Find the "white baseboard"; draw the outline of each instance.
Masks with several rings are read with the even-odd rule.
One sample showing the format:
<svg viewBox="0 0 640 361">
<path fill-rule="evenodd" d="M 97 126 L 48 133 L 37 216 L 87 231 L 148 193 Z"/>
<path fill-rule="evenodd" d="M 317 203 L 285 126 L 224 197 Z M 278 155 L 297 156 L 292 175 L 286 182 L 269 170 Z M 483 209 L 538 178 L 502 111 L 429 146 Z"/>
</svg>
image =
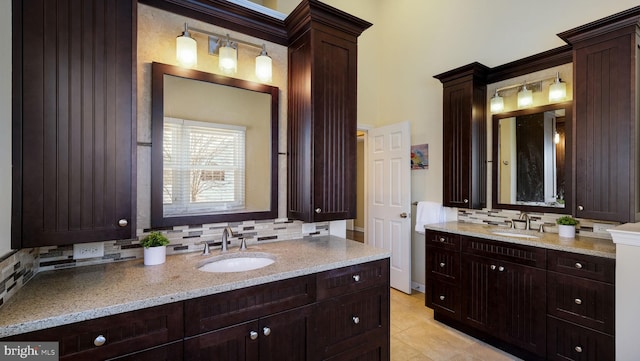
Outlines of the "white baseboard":
<svg viewBox="0 0 640 361">
<path fill-rule="evenodd" d="M 422 293 L 425 293 L 425 286 L 426 285 L 411 281 L 411 287 L 412 289 Z"/>
</svg>

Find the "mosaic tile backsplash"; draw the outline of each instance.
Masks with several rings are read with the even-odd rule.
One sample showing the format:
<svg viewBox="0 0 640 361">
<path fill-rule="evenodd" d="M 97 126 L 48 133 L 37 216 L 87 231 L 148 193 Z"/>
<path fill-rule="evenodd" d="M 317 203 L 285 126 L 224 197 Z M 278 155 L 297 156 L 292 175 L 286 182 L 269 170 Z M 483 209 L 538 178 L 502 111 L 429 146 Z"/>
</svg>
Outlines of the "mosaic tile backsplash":
<svg viewBox="0 0 640 361">
<path fill-rule="evenodd" d="M 509 210 L 496 210 L 484 209 L 480 210 L 458 209 L 458 221 L 462 222 L 493 225 L 509 227 L 512 220 L 519 219 L 521 212 Z M 556 221 L 562 214 L 526 212 L 530 218 L 532 230 L 538 230 L 541 224 L 544 225 L 544 231 L 550 233 L 558 233 Z M 578 219 L 579 223 L 576 227 L 576 234 L 587 237 L 607 239 L 612 239 L 611 235 L 607 232 L 606 233 L 594 232 L 594 223 L 607 225 L 607 228 L 612 228 L 620 224 L 615 222 L 604 222 L 585 219 Z M 516 222 L 515 227 L 524 228 L 524 222 Z"/>
<path fill-rule="evenodd" d="M 59 269 L 130 260 L 143 258 L 143 249 L 138 241 L 145 237 L 152 230 L 142 229 L 137 231 L 137 238 L 124 240 L 104 241 L 104 257 L 75 260 L 73 256 L 73 245 L 44 247 L 20 250 L 0 261 L 0 307 L 31 278 L 39 272 Z M 234 236 L 229 238 L 230 243 L 229 248 L 239 247 L 240 238 L 244 238 L 249 248 L 257 243 L 287 240 L 329 235 L 329 222 L 321 222 L 306 226 L 303 233 L 302 222 L 283 219 L 278 220 L 252 221 L 200 225 L 194 226 L 180 226 L 162 231 L 171 242 L 167 247 L 167 255 L 200 251 L 204 248 L 202 242 L 207 241 L 213 249 L 220 246 L 223 229 L 228 226 L 232 228 Z"/>
</svg>

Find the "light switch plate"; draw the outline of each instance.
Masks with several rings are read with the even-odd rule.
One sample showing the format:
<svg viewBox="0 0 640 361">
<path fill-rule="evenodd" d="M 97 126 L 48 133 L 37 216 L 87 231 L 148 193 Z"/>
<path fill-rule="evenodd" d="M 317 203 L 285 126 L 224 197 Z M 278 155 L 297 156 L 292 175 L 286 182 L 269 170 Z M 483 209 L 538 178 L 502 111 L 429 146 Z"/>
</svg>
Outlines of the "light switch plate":
<svg viewBox="0 0 640 361">
<path fill-rule="evenodd" d="M 104 257 L 104 242 L 94 242 L 92 243 L 82 243 L 73 245 L 73 259 L 84 259 L 89 258 Z"/>
</svg>

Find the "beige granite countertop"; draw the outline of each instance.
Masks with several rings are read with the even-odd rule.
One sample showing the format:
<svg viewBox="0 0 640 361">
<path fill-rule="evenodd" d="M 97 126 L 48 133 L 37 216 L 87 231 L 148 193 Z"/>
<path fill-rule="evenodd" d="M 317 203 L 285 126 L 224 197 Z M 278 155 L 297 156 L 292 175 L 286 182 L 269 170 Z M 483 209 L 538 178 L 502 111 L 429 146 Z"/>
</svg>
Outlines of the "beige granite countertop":
<svg viewBox="0 0 640 361">
<path fill-rule="evenodd" d="M 113 263 L 39 273 L 0 308 L 0 338 L 32 331 L 164 304 L 227 291 L 390 257 L 390 252 L 338 237 L 327 236 L 300 240 L 276 242 L 251 246 L 248 252 L 266 252 L 275 256 L 275 263 L 257 270 L 233 273 L 210 273 L 197 270 L 196 265 L 207 258 L 217 256 L 220 252 L 212 250 L 211 255 L 205 256 L 195 253 L 168 256 L 165 264 L 145 267 L 142 260 Z M 240 252 L 235 247 L 229 252 Z"/>
<path fill-rule="evenodd" d="M 449 222 L 445 223 L 424 225 L 426 230 L 443 231 L 457 234 L 482 238 L 518 244 L 577 253 L 581 254 L 597 256 L 608 258 L 615 258 L 616 254 L 616 247 L 612 240 L 579 236 L 574 239 L 560 238 L 557 233 L 541 233 L 533 231 L 516 230 L 502 227 L 480 224 L 457 222 Z M 524 238 L 495 234 L 496 231 L 501 232 L 524 234 L 537 237 L 538 238 Z"/>
</svg>

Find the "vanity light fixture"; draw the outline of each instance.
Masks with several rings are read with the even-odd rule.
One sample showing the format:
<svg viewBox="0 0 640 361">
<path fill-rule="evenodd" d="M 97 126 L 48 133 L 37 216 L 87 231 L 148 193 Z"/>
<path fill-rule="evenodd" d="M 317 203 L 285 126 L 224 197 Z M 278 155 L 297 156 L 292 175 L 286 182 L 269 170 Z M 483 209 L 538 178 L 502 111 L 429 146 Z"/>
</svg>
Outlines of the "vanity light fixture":
<svg viewBox="0 0 640 361">
<path fill-rule="evenodd" d="M 228 34 L 225 45 L 219 48 L 219 66 L 220 70 L 224 73 L 231 74 L 235 74 L 237 71 L 237 44 L 235 47 L 232 43 Z"/>
<path fill-rule="evenodd" d="M 550 85 L 549 90 L 549 101 L 554 102 L 564 100 L 566 97 L 566 83 L 562 82 L 559 77 L 559 72 L 558 72 L 555 79 L 554 83 Z"/>
<path fill-rule="evenodd" d="M 557 132 L 555 132 L 554 135 L 554 142 L 555 144 L 559 144 L 560 142 L 560 134 Z"/>
<path fill-rule="evenodd" d="M 261 80 L 265 82 L 272 82 L 272 61 L 271 57 L 267 54 L 265 45 L 263 44 L 262 50 L 260 54 L 255 58 L 256 66 L 255 71 L 257 77 Z"/>
<path fill-rule="evenodd" d="M 188 28 L 187 23 L 185 23 L 184 30 L 181 35 L 176 38 L 176 58 L 178 62 L 181 66 L 189 68 L 194 67 L 197 63 L 197 44 L 195 40 L 190 35 Z"/>
<path fill-rule="evenodd" d="M 494 95 L 491 99 L 490 104 L 490 110 L 492 113 L 496 113 L 501 112 L 504 108 L 504 99 L 499 95 L 498 90 L 497 88 Z"/>
<path fill-rule="evenodd" d="M 176 57 L 179 64 L 184 67 L 194 67 L 197 63 L 197 42 L 191 37 L 191 33 L 201 33 L 209 36 L 208 47 L 208 51 L 209 55 L 218 55 L 219 68 L 223 73 L 232 74 L 237 72 L 238 62 L 238 49 L 240 44 L 245 46 L 259 49 L 260 53 L 256 58 L 255 72 L 256 76 L 260 81 L 267 82 L 271 82 L 272 78 L 272 59 L 268 56 L 265 44 L 259 45 L 236 39 L 231 38 L 229 34 L 221 35 L 204 30 L 191 28 L 185 23 L 185 28 L 182 34 L 176 39 Z"/>
<path fill-rule="evenodd" d="M 533 98 L 532 91 L 526 88 L 526 82 L 524 82 L 523 86 L 521 91 L 518 92 L 517 97 L 517 104 L 518 108 L 522 108 L 530 106 L 533 104 Z"/>
</svg>

